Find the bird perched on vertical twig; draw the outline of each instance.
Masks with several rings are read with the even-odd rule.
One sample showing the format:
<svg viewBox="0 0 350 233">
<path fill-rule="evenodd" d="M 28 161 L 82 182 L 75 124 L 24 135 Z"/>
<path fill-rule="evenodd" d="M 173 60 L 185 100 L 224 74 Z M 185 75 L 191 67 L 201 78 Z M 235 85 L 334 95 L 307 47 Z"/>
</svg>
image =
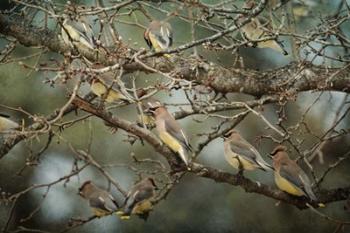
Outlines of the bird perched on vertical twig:
<svg viewBox="0 0 350 233">
<path fill-rule="evenodd" d="M 269 37 L 269 33 L 267 32 L 272 31 L 272 29 L 268 23 L 263 23 L 262 19 L 258 18 L 259 17 L 255 17 L 250 19 L 252 20 L 246 24 L 241 28 L 244 34 L 248 40 L 255 41 L 261 39 L 265 37 Z M 260 48 L 270 48 L 283 54 L 284 55 L 288 55 L 288 52 L 286 51 L 281 43 L 275 39 L 271 39 L 269 40 L 257 42 L 257 47 Z M 249 1 L 244 4 L 243 8 L 246 9 L 251 9 L 255 6 L 255 2 L 253 1 Z M 242 22 L 244 19 L 244 15 L 240 15 L 238 21 L 238 22 Z"/>
<path fill-rule="evenodd" d="M 84 182 L 82 186 L 79 189 L 79 195 L 81 196 L 85 199 L 89 201 L 89 204 L 91 208 L 92 208 L 94 213 L 97 217 L 101 217 L 112 213 L 116 211 L 119 207 L 117 202 L 112 195 L 108 192 L 94 185 L 91 180 Z"/>
<path fill-rule="evenodd" d="M 118 211 L 118 215 L 120 215 L 121 219 L 129 219 L 131 214 L 135 214 L 147 220 L 149 212 L 152 210 L 153 206 L 150 200 L 154 197 L 157 186 L 152 178 L 148 177 L 135 184 L 128 193 L 124 203 L 123 211 Z"/>
<path fill-rule="evenodd" d="M 262 157 L 260 153 L 235 130 L 231 130 L 223 136 L 224 138 L 224 151 L 225 157 L 228 163 L 235 168 L 243 172 L 243 170 L 254 170 L 258 168 L 265 171 L 273 169 Z"/>
<path fill-rule="evenodd" d="M 188 169 L 190 169 L 189 164 L 190 166 L 190 158 L 188 158 L 187 152 L 192 151 L 192 148 L 183 130 L 175 119 L 168 111 L 165 106 L 159 104 L 155 105 L 151 103 L 147 103 L 150 105 L 149 110 L 154 115 L 156 124 L 156 128 L 158 132 L 160 139 L 175 152 L 178 153 L 183 162 L 185 163 Z"/>
<path fill-rule="evenodd" d="M 9 115 L 8 115 L 1 113 L 0 114 L 0 133 L 1 133 L 9 131 L 18 129 L 20 127 L 19 124 L 11 120 Z"/>
<path fill-rule="evenodd" d="M 290 159 L 287 153 L 287 147 L 279 145 L 270 153 L 273 157 L 273 164 L 275 171 L 275 182 L 278 188 L 292 195 L 299 196 L 305 196 L 314 201 L 318 200 L 312 190 L 311 182 L 306 174 L 299 166 L 296 162 Z"/>
<path fill-rule="evenodd" d="M 173 41 L 173 34 L 171 25 L 167 22 L 165 21 L 161 21 L 155 20 L 150 23 L 148 27 L 144 33 L 144 38 L 148 46 L 156 52 L 159 52 L 167 50 L 172 45 Z M 163 55 L 169 58 L 171 57 L 168 53 Z"/>
</svg>

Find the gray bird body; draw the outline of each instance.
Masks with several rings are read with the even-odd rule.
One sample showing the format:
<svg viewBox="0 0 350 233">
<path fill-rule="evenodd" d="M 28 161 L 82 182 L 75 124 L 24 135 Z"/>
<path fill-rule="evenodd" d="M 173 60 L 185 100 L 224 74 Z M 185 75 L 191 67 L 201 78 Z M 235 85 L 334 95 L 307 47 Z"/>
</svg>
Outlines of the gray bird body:
<svg viewBox="0 0 350 233">
<path fill-rule="evenodd" d="M 308 176 L 294 160 L 291 160 L 286 152 L 286 147 L 282 146 L 277 146 L 272 153 L 274 162 L 273 163 L 275 170 L 275 181 L 277 186 L 282 190 L 293 195 L 300 196 L 306 196 L 315 201 L 317 199 L 315 195 L 312 190 L 311 182 Z"/>
<path fill-rule="evenodd" d="M 133 186 L 127 195 L 124 204 L 123 212 L 122 216 L 128 217 L 129 216 L 134 213 L 137 214 L 142 214 L 148 212 L 152 207 L 150 201 L 150 200 L 155 194 L 155 190 L 156 186 L 152 178 L 145 178 L 138 183 Z M 146 206 L 142 204 L 146 202 L 149 202 L 148 206 L 147 204 L 147 209 L 137 209 L 139 208 L 143 208 Z"/>
<path fill-rule="evenodd" d="M 89 204 L 92 209 L 93 207 L 96 216 L 103 216 L 103 215 L 117 211 L 118 208 L 118 204 L 112 195 L 108 192 L 94 185 L 91 181 L 88 181 L 83 184 L 79 190 L 79 194 L 84 198 L 89 201 Z"/>
<path fill-rule="evenodd" d="M 230 136 L 226 137 L 224 143 L 224 151 L 225 157 L 228 163 L 232 166 L 238 170 L 241 166 L 243 170 L 254 170 L 257 168 L 261 169 L 265 171 L 268 170 L 272 170 L 272 167 L 265 161 L 257 150 L 248 142 L 243 138 L 235 131 L 230 131 L 229 134 Z"/>
<path fill-rule="evenodd" d="M 188 166 L 190 161 L 186 152 L 191 151 L 191 147 L 187 138 L 184 132 L 181 128 L 179 124 L 174 118 L 167 110 L 163 105 L 155 110 L 156 128 L 162 141 L 170 147 L 174 151 L 178 153 L 185 164 Z"/>
<path fill-rule="evenodd" d="M 88 197 L 90 206 L 94 208 L 105 210 L 109 212 L 113 212 L 117 210 L 118 208 L 114 199 L 112 195 L 105 191 L 103 191 L 99 193 L 94 193 L 92 194 Z"/>
</svg>

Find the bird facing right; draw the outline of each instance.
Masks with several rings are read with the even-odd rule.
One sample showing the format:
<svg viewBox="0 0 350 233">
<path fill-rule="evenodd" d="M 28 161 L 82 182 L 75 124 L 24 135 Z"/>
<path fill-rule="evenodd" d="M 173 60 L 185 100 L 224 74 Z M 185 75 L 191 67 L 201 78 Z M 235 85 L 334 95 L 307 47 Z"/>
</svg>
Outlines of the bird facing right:
<svg viewBox="0 0 350 233">
<path fill-rule="evenodd" d="M 278 188 L 292 195 L 299 196 L 305 196 L 314 201 L 318 200 L 317 199 L 314 193 L 313 193 L 310 180 L 306 173 L 301 169 L 297 163 L 289 158 L 286 146 L 279 145 L 270 153 L 273 157 L 273 164 L 275 171 L 275 182 Z"/>
<path fill-rule="evenodd" d="M 265 171 L 272 170 L 272 167 L 265 161 L 257 150 L 248 142 L 235 130 L 231 130 L 223 136 L 224 138 L 224 151 L 225 157 L 228 163 L 232 166 L 237 169 L 248 170 L 254 170 L 258 168 Z"/>
</svg>

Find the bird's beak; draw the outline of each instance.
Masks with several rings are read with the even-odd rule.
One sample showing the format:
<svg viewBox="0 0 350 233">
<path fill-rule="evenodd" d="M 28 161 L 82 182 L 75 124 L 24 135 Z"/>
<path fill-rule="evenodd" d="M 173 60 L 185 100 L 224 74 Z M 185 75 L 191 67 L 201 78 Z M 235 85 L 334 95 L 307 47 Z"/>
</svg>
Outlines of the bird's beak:
<svg viewBox="0 0 350 233">
<path fill-rule="evenodd" d="M 270 154 L 266 156 L 269 157 L 267 158 L 273 159 L 274 156 Z"/>
</svg>

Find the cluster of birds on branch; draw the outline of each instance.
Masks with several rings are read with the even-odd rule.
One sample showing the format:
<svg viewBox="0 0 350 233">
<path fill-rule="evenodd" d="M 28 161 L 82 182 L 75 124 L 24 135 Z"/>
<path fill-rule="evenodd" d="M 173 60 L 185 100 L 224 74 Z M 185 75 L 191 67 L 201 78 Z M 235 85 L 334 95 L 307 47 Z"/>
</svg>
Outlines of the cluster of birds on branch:
<svg viewBox="0 0 350 233">
<path fill-rule="evenodd" d="M 234 128 L 222 136 L 224 139 L 224 154 L 227 161 L 232 167 L 239 170 L 240 175 L 245 170 L 251 170 L 260 169 L 264 171 L 273 171 L 276 185 L 280 189 L 292 195 L 299 196 L 305 196 L 313 202 L 318 201 L 313 191 L 311 182 L 307 175 L 297 163 L 288 157 L 286 146 L 279 145 L 270 153 L 273 160 L 272 166 L 266 162 L 256 148 L 243 138 Z M 80 187 L 79 192 L 81 196 L 89 201 L 89 205 L 93 208 L 95 215 L 99 217 L 116 212 L 123 219 L 128 219 L 133 214 L 138 215 L 146 220 L 149 213 L 153 208 L 152 201 L 155 197 L 157 186 L 155 182 L 152 178 L 148 177 L 137 183 L 131 188 L 126 197 L 123 206 L 119 206 L 114 197 L 107 191 L 98 187 L 91 180 L 87 181 Z M 145 100 L 143 104 L 143 114 L 139 115 L 140 120 L 149 127 L 155 125 L 159 136 L 163 143 L 176 153 L 189 171 L 193 163 L 192 158 L 190 155 L 191 147 L 184 131 L 166 107 L 153 97 Z M 0 119 L 0 134 L 10 133 L 20 129 L 20 125 L 9 119 L 9 115 L 1 114 Z"/>
<path fill-rule="evenodd" d="M 278 145 L 271 154 L 273 161 L 272 166 L 263 159 L 260 153 L 234 129 L 223 135 L 224 141 L 224 154 L 228 163 L 240 171 L 260 169 L 274 172 L 275 182 L 278 188 L 292 195 L 299 196 L 305 196 L 312 201 L 317 201 L 316 197 L 312 190 L 310 179 L 297 163 L 289 158 L 286 146 Z M 143 179 L 132 187 L 126 197 L 123 206 L 120 206 L 116 200 L 108 191 L 98 187 L 90 180 L 83 183 L 79 190 L 79 194 L 88 201 L 96 216 L 104 216 L 115 212 L 123 219 L 127 219 L 133 214 L 147 218 L 149 212 L 152 208 L 152 200 L 155 196 L 156 184 L 152 178 L 148 177 Z M 192 160 L 190 155 L 191 146 L 184 131 L 172 115 L 160 101 L 151 97 L 142 101 L 142 112 L 139 111 L 139 123 L 151 128 L 155 126 L 160 138 L 171 150 L 177 154 L 188 170 L 191 170 Z M 96 43 L 92 29 L 85 21 L 76 21 L 65 19 L 61 26 L 61 37 L 67 45 L 75 49 L 85 49 L 96 50 Z M 162 52 L 168 50 L 173 42 L 172 26 L 165 20 L 161 21 L 153 20 L 144 33 L 144 38 L 149 47 L 156 52 Z M 111 80 L 108 73 L 89 81 L 92 92 L 108 104 L 119 101 L 128 101 L 129 97 L 119 89 L 114 80 Z M 267 35 L 266 31 L 258 18 L 254 18 L 242 27 L 244 36 L 253 41 Z M 19 124 L 9 119 L 8 115 L 0 114 L 0 133 L 4 134 L 21 128 Z M 282 53 L 287 54 L 277 39 L 257 42 L 257 47 L 264 48 L 271 48 Z M 254 5 L 248 2 L 244 7 L 251 10 Z M 170 58 L 170 54 L 163 54 L 165 58 Z"/>
</svg>

